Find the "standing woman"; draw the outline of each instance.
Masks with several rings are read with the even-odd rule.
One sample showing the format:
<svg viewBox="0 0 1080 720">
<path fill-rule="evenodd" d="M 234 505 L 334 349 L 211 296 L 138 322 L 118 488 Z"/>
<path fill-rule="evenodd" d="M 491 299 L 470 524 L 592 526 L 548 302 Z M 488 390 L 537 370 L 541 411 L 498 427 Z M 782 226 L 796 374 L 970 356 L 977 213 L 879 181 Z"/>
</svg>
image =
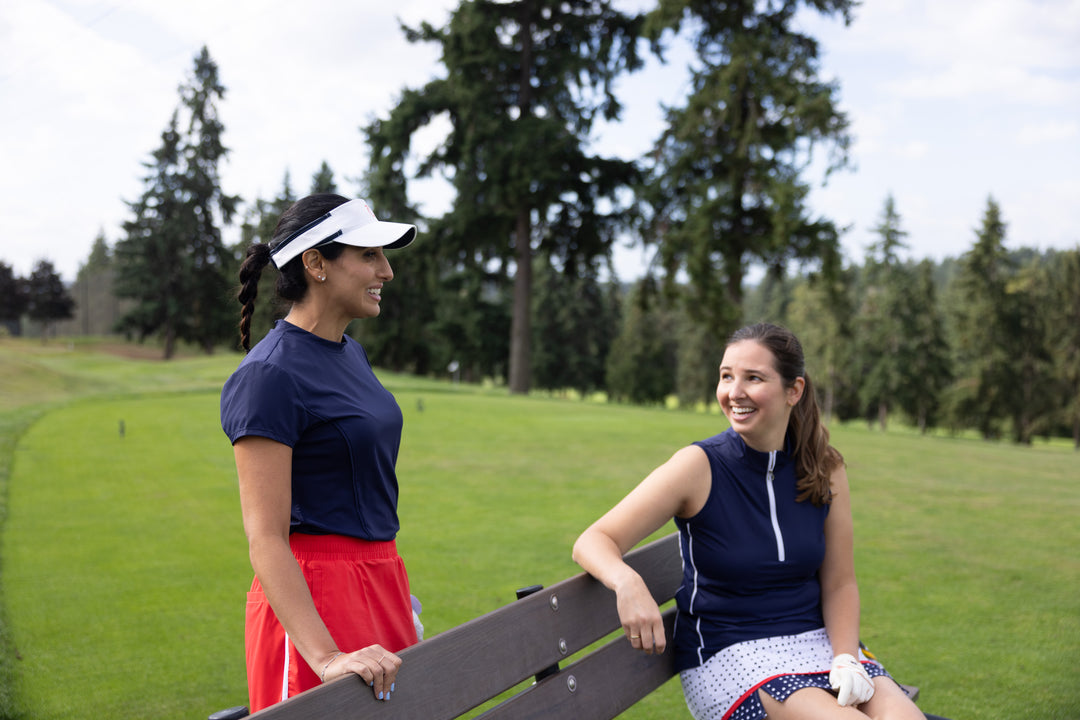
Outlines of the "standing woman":
<svg viewBox="0 0 1080 720">
<path fill-rule="evenodd" d="M 852 523 L 848 483 L 842 457 L 830 444 L 805 367 L 801 345 L 789 330 L 762 323 L 737 331 L 728 341 L 720 367 L 717 398 L 731 427 L 722 433 L 679 450 L 576 540 L 573 559 L 615 593 L 620 621 L 632 645 L 648 653 L 664 652 L 667 643 L 660 611 L 640 576 L 622 560 L 622 555 L 674 517 L 680 538 L 685 577 L 675 597 L 678 610 L 672 642 L 687 704 L 696 720 L 866 719 L 923 720 L 923 716 L 879 664 L 859 655 L 859 597 L 854 567 Z"/>
<path fill-rule="evenodd" d="M 380 699 L 389 700 L 401 660 L 393 653 L 417 642 L 406 570 L 396 550 L 398 488 L 395 469 L 403 422 L 399 405 L 375 377 L 363 346 L 344 333 L 351 320 L 379 316 L 382 289 L 394 276 L 383 248 L 403 248 L 413 240 L 417 230 L 411 225 L 378 221 L 366 202 L 322 193 L 299 200 L 282 214 L 270 244 L 252 244 L 240 271 L 241 345 L 249 352 L 225 384 L 221 395 L 221 423 L 234 448 L 244 528 L 255 575 L 246 606 L 245 639 L 250 708 L 253 712 L 343 674 L 356 673 Z M 254 348 L 250 348 L 250 327 L 260 274 L 270 261 L 278 268 L 277 295 L 291 304 L 288 313 Z"/>
</svg>

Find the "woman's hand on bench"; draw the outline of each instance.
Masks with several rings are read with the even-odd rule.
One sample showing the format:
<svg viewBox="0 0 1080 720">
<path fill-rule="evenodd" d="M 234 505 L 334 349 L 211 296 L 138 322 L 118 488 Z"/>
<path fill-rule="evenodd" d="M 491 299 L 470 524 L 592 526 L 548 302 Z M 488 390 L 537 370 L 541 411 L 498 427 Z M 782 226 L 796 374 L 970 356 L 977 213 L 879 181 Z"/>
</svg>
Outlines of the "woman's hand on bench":
<svg viewBox="0 0 1080 720">
<path fill-rule="evenodd" d="M 377 699 L 388 700 L 395 688 L 395 679 L 402 662 L 400 657 L 377 644 L 349 653 L 342 653 L 331 658 L 327 663 L 323 673 L 324 682 L 350 673 L 358 675 L 371 687 Z"/>
<path fill-rule="evenodd" d="M 667 645 L 662 616 L 657 604 L 641 576 L 630 570 L 616 589 L 617 609 L 621 624 L 632 646 L 649 654 L 662 654 Z"/>
</svg>

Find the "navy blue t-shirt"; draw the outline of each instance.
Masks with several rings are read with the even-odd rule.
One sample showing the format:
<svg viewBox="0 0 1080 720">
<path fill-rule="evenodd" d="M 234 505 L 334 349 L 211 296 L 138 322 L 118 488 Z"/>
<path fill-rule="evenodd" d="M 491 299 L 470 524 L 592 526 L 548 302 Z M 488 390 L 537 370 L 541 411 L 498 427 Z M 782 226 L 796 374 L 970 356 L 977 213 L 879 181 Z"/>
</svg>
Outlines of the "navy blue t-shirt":
<svg viewBox="0 0 1080 720">
<path fill-rule="evenodd" d="M 393 395 L 378 382 L 362 345 L 346 335 L 341 342 L 328 341 L 280 319 L 264 339 L 255 345 L 225 384 L 221 396 L 221 424 L 232 443 L 245 436 L 262 436 L 293 448 L 291 532 L 318 534 L 338 534 L 374 541 L 394 540 L 399 527 L 397 512 L 398 488 L 395 468 L 403 423 L 402 413 Z"/>
<path fill-rule="evenodd" d="M 732 429 L 696 444 L 706 452 L 712 471 L 712 488 L 703 509 L 688 520 L 677 518 L 684 569 L 683 582 L 675 598 L 678 609 L 674 641 L 678 671 L 698 666 L 727 646 L 748 640 L 806 632 L 824 626 L 818 572 L 825 555 L 824 525 L 829 506 L 816 506 L 810 501 L 796 502 L 796 477 L 793 459 L 785 452 L 762 453 L 751 448 Z"/>
</svg>

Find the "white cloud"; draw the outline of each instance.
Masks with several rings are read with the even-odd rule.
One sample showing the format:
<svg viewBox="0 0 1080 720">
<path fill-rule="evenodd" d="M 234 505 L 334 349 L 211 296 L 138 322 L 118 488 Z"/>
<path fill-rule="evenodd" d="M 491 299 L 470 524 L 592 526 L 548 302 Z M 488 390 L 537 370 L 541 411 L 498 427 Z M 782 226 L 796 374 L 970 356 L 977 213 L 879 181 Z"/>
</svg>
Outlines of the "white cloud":
<svg viewBox="0 0 1080 720">
<path fill-rule="evenodd" d="M 1063 120 L 1023 125 L 1018 134 L 1017 141 L 1022 145 L 1065 142 L 1077 139 L 1080 134 L 1080 123 L 1074 120 Z"/>
<path fill-rule="evenodd" d="M 400 0 L 385 3 L 273 0 L 1 0 L 0 7 L 0 158 L 0 258 L 25 275 L 38 258 L 49 258 L 67 278 L 73 277 L 100 228 L 113 243 L 128 212 L 123 200 L 134 200 L 141 190 L 142 164 L 157 145 L 199 49 L 206 43 L 228 91 L 220 108 L 231 153 L 222 175 L 226 191 L 251 199 L 276 195 L 286 170 L 301 193 L 323 159 L 329 162 L 346 193 L 367 164 L 360 126 L 388 112 L 404 87 L 419 87 L 441 70 L 437 46 L 407 44 L 397 23 L 443 25 L 457 0 Z M 914 257 L 956 255 L 969 245 L 990 193 L 1003 205 L 1013 243 L 1076 243 L 1080 178 L 1080 0 L 874 0 L 862 3 L 850 28 L 806 14 L 799 18 L 823 46 L 823 72 L 840 82 L 842 105 L 853 123 L 852 171 L 834 175 L 828 187 L 813 191 L 811 213 L 852 227 L 844 246 L 859 254 L 889 192 L 894 192 Z M 675 52 L 671 64 L 621 79 L 619 89 L 626 108 L 623 123 L 597 128 L 597 151 L 632 156 L 649 148 L 662 121 L 658 102 L 679 103 L 685 92 L 685 55 Z M 432 212 L 449 203 L 437 181 L 409 185 L 415 200 L 428 202 Z M 631 251 L 621 269 L 642 261 Z M 625 6 L 650 6 L 646 0 L 625 0 Z M 434 129 L 423 142 L 436 142 Z"/>
</svg>

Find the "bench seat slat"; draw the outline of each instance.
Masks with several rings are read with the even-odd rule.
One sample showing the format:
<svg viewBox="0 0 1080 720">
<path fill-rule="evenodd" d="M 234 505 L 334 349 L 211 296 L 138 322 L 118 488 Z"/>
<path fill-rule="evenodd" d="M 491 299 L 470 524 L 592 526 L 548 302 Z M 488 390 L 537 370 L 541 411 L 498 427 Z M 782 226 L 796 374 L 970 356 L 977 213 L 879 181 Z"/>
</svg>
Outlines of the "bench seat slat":
<svg viewBox="0 0 1080 720">
<path fill-rule="evenodd" d="M 377 701 L 367 686 L 355 676 L 347 676 L 315 688 L 250 716 L 262 720 L 303 720 L 328 717 L 397 720 L 450 720 L 485 702 L 600 639 L 619 627 L 613 593 L 585 573 L 580 574 L 426 640 L 401 652 L 403 664 L 396 681 L 397 688 L 390 702 Z M 681 581 L 682 569 L 679 560 L 678 535 L 674 533 L 627 553 L 625 560 L 641 574 L 659 604 L 671 600 Z M 558 610 L 553 609 L 552 597 L 557 599 Z M 565 654 L 559 643 L 565 642 Z"/>
</svg>

